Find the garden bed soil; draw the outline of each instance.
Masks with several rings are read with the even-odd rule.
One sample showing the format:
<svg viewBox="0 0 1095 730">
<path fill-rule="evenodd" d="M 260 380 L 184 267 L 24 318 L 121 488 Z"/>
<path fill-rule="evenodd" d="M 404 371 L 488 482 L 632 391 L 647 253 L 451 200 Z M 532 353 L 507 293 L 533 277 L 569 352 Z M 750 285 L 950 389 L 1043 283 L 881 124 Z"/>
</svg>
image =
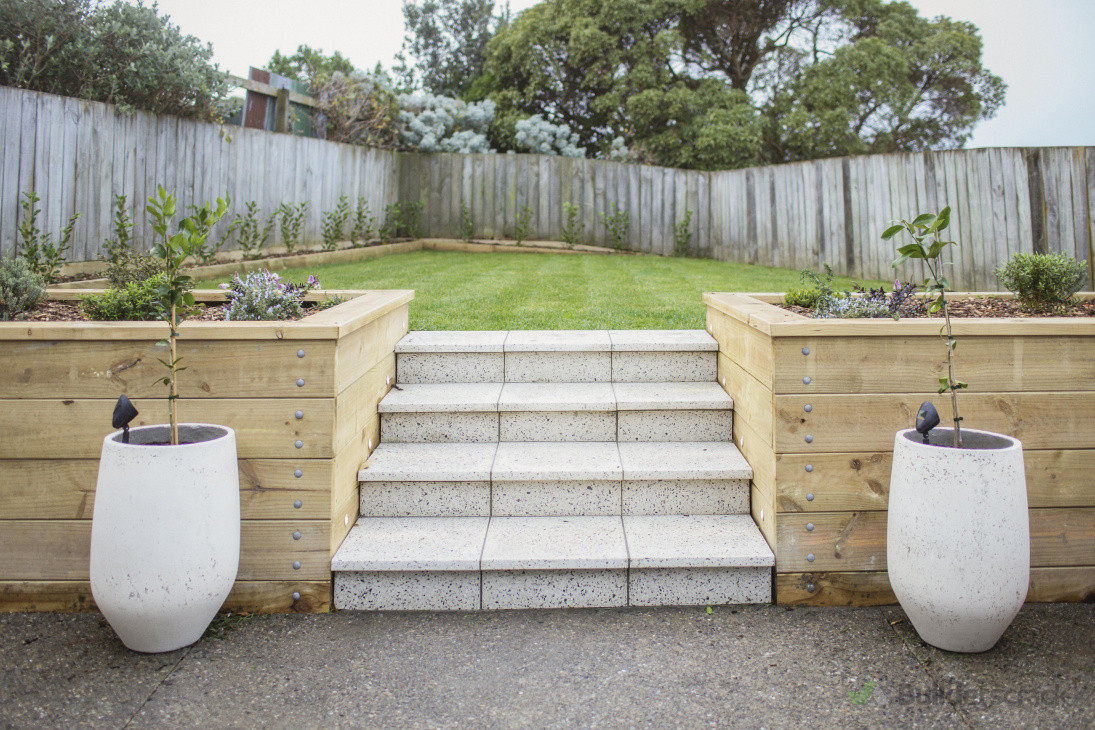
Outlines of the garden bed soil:
<svg viewBox="0 0 1095 730">
<path fill-rule="evenodd" d="M 1022 310 L 1020 301 L 1015 299 L 990 297 L 976 297 L 964 299 L 950 299 L 947 304 L 951 318 L 1028 318 L 1051 317 L 1095 317 L 1095 300 L 1079 301 L 1059 309 L 1045 312 L 1030 312 Z M 814 310 L 800 306 L 779 304 L 782 309 L 811 318 Z M 932 314 L 902 315 L 902 319 L 911 318 L 943 318 L 942 311 Z"/>
<path fill-rule="evenodd" d="M 16 321 L 57 322 L 84 322 L 101 321 L 89 319 L 82 313 L 78 302 L 46 300 L 39 303 L 35 308 L 16 317 Z M 196 306 L 197 311 L 186 318 L 187 321 L 200 321 L 204 322 L 225 321 L 227 304 L 203 303 Z M 316 309 L 315 303 L 307 302 L 304 305 L 305 317 L 320 311 Z"/>
</svg>

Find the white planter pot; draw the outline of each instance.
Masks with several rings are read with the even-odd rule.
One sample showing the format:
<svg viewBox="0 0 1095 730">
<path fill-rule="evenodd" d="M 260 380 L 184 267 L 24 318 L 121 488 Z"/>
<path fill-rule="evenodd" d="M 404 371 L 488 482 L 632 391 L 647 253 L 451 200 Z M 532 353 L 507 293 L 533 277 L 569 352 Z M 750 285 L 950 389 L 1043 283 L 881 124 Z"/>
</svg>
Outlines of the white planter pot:
<svg viewBox="0 0 1095 730">
<path fill-rule="evenodd" d="M 981 652 L 992 648 L 1020 610 L 1028 590 L 1030 566 L 1029 522 L 1022 445 L 1017 439 L 995 433 L 962 429 L 964 449 L 951 448 L 953 430 L 939 427 L 931 432 L 931 443 L 927 445 L 913 428 L 896 433 L 888 507 L 887 558 L 890 584 L 912 624 L 925 642 L 955 652 Z"/>
<path fill-rule="evenodd" d="M 170 441 L 168 425 L 132 428 L 130 444 L 121 443 L 121 431 L 109 435 L 104 441 L 95 496 L 90 555 L 90 582 L 95 602 L 125 645 L 134 651 L 150 653 L 172 651 L 199 640 L 230 591 L 238 570 L 240 539 L 240 503 L 235 433 L 227 427 L 202 424 L 179 424 L 180 445 L 155 445 Z"/>
</svg>

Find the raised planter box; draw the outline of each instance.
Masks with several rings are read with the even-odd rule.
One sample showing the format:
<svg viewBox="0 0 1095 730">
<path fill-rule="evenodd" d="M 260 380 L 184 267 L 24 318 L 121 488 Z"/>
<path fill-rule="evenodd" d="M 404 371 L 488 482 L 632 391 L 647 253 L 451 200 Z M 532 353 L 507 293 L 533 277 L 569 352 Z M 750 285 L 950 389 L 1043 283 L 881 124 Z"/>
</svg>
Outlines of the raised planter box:
<svg viewBox="0 0 1095 730">
<path fill-rule="evenodd" d="M 236 430 L 240 463 L 242 538 L 239 577 L 225 607 L 237 611 L 327 611 L 331 600 L 330 558 L 357 517 L 357 470 L 380 439 L 377 405 L 395 379 L 394 345 L 408 330 L 408 307 L 413 291 L 312 292 L 311 300 L 338 293 L 350 301 L 295 322 L 185 322 L 180 329 L 180 420 L 224 424 Z M 4 322 L 0 324 L 0 610 L 78 610 L 92 607 L 88 578 L 91 515 L 102 438 L 111 431 L 112 403 L 124 391 L 141 411 L 133 426 L 167 422 L 163 359 L 167 347 L 156 344 L 168 334 L 165 323 Z M 199 301 L 224 301 L 223 291 L 195 292 Z M 73 299 L 84 291 L 54 290 L 53 299 Z"/>
<path fill-rule="evenodd" d="M 752 513 L 776 555 L 775 601 L 785 604 L 872 605 L 896 603 L 886 575 L 886 512 L 894 432 L 912 426 L 919 403 L 932 399 L 947 424 L 951 405 L 935 391 L 945 371 L 945 346 L 939 337 L 938 320 L 815 320 L 774 307 L 780 295 L 704 294 L 708 330 L 719 342 L 718 380 L 734 399 L 734 439 L 754 469 Z M 958 377 L 970 384 L 959 396 L 965 426 L 1013 435 L 1023 441 L 1028 485 L 1032 548 L 1030 601 L 1082 601 L 1095 599 L 1095 320 L 1072 318 L 1039 319 L 956 319 Z"/>
</svg>

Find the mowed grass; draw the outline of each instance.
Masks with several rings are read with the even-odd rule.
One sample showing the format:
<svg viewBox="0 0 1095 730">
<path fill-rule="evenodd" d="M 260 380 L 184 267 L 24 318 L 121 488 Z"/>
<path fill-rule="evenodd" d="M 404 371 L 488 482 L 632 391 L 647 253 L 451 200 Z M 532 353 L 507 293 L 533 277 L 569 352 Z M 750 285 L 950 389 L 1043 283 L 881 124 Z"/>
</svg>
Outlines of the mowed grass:
<svg viewBox="0 0 1095 730">
<path fill-rule="evenodd" d="M 705 325 L 703 292 L 779 292 L 800 283 L 798 271 L 699 259 L 568 254 L 421 252 L 370 259 L 364 262 L 287 271 L 284 275 L 299 283 L 314 273 L 325 289 L 414 289 L 416 293 L 410 307 L 410 328 L 414 330 L 588 329 L 702 329 Z M 842 278 L 836 281 L 841 287 L 850 286 L 853 280 Z"/>
</svg>

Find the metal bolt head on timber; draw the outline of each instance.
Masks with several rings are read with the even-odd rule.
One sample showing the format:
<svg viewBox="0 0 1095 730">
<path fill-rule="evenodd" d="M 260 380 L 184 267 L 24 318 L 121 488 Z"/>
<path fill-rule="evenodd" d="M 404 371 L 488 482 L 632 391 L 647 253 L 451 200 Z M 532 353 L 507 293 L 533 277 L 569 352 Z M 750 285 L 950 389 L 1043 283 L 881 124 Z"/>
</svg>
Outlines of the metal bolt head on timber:
<svg viewBox="0 0 1095 730">
<path fill-rule="evenodd" d="M 293 505 L 295 509 L 299 509 L 303 506 L 301 500 L 295 500 Z"/>
<path fill-rule="evenodd" d="M 304 349 L 301 349 L 297 351 L 297 357 L 300 358 L 304 358 L 306 353 Z"/>
<path fill-rule="evenodd" d="M 806 496 L 807 501 L 812 502 L 814 499 L 814 494 L 809 492 Z"/>
<path fill-rule="evenodd" d="M 294 470 L 294 477 L 297 478 L 301 478 L 303 474 L 302 470 L 301 469 L 298 469 Z"/>
<path fill-rule="evenodd" d="M 297 601 L 300 600 L 301 594 L 298 592 L 294 592 L 293 591 L 292 596 L 293 601 Z"/>
<path fill-rule="evenodd" d="M 301 562 L 299 561 L 294 561 L 292 565 L 293 569 L 298 571 L 301 567 Z"/>
<path fill-rule="evenodd" d="M 305 381 L 303 378 L 299 378 L 296 382 L 297 387 L 304 387 L 305 383 Z"/>
<path fill-rule="evenodd" d="M 299 420 L 303 419 L 305 413 L 301 410 L 297 410 L 295 413 L 295 417 L 298 421 Z"/>
<path fill-rule="evenodd" d="M 814 468 L 812 464 L 808 464 L 805 466 L 805 470 L 808 474 L 812 472 Z"/>
<path fill-rule="evenodd" d="M 810 353 L 810 349 L 807 347 L 803 347 L 801 351 L 804 356 L 808 356 Z"/>
<path fill-rule="evenodd" d="M 303 442 L 300 440 L 296 440 L 294 444 L 295 448 L 300 449 L 304 448 L 303 447 Z"/>
<path fill-rule="evenodd" d="M 300 531 L 295 531 L 291 534 L 294 540 L 299 540 L 301 539 L 301 535 Z"/>
<path fill-rule="evenodd" d="M 808 592 L 813 593 L 815 590 L 815 585 L 812 583 L 808 583 L 806 587 Z"/>
<path fill-rule="evenodd" d="M 809 376 L 805 376 L 802 380 L 803 384 L 809 385 L 811 383 L 811 379 Z"/>
<path fill-rule="evenodd" d="M 815 557 L 813 553 L 809 553 L 807 556 L 807 561 L 812 563 L 815 559 Z"/>
<path fill-rule="evenodd" d="M 808 413 L 812 412 L 812 405 L 810 404 L 805 404 L 804 407 L 804 411 Z"/>
<path fill-rule="evenodd" d="M 807 434 L 804 439 L 806 443 L 812 443 L 813 441 L 813 436 L 809 434 Z M 300 448 L 299 445 L 298 448 Z"/>
<path fill-rule="evenodd" d="M 811 523 L 807 523 L 806 528 L 806 530 L 812 532 L 814 529 L 814 525 L 811 521 Z"/>
</svg>

